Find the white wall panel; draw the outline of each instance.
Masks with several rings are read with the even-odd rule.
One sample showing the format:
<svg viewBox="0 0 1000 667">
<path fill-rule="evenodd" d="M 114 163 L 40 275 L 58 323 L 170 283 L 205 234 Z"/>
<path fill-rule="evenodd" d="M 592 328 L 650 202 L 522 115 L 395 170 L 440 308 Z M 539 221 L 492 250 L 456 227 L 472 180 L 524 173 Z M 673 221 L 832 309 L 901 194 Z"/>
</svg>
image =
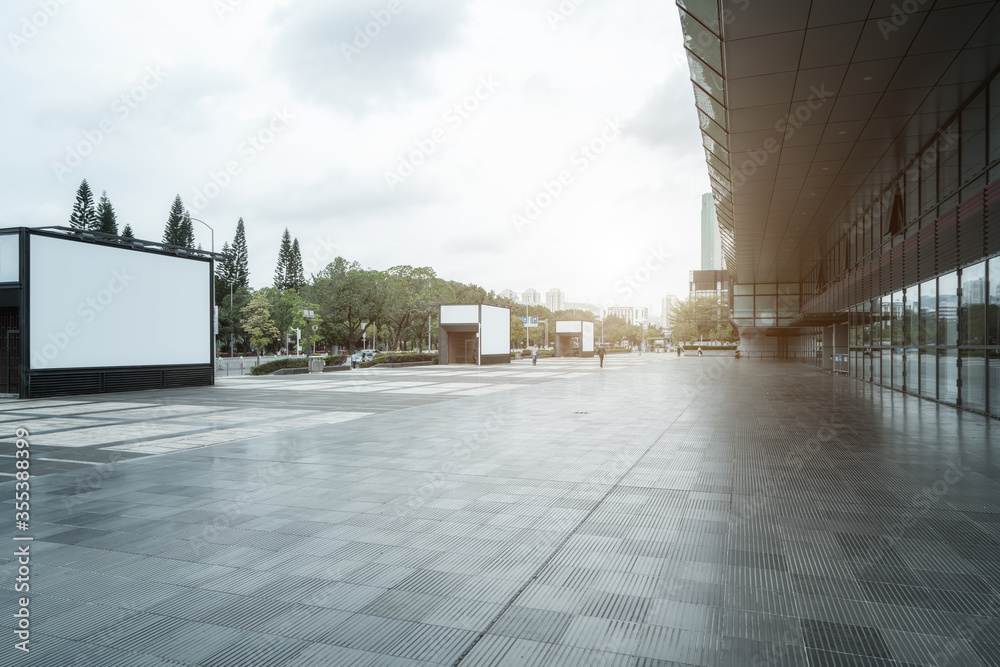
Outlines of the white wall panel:
<svg viewBox="0 0 1000 667">
<path fill-rule="evenodd" d="M 32 235 L 30 239 L 30 277 L 29 290 L 30 364 L 32 369 L 162 365 L 212 363 L 210 294 L 211 276 L 208 262 L 69 240 Z"/>
</svg>

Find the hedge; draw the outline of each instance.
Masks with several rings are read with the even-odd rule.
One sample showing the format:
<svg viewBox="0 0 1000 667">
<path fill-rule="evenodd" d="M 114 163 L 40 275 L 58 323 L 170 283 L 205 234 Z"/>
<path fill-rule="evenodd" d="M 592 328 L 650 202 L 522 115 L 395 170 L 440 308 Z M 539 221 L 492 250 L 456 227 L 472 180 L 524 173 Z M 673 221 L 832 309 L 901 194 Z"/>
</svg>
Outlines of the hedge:
<svg viewBox="0 0 1000 667">
<path fill-rule="evenodd" d="M 290 368 L 305 368 L 308 364 L 307 359 L 303 358 L 286 358 L 272 361 L 256 366 L 251 370 L 251 375 L 265 375 L 281 369 Z"/>
<path fill-rule="evenodd" d="M 375 365 L 385 363 L 402 363 L 426 361 L 437 361 L 439 357 L 437 353 L 413 353 L 409 352 L 405 353 L 383 353 L 377 354 L 374 358 L 359 365 L 360 368 L 369 368 Z"/>
<path fill-rule="evenodd" d="M 347 357 L 344 355 L 328 355 L 323 358 L 325 366 L 336 366 L 343 365 L 346 361 Z"/>
</svg>

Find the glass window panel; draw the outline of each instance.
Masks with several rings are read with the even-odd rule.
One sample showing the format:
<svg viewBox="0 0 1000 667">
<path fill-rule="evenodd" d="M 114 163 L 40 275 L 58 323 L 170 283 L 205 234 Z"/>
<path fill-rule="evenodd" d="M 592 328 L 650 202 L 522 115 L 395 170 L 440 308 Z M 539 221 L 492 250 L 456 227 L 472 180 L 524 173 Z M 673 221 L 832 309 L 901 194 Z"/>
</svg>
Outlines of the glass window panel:
<svg viewBox="0 0 1000 667">
<path fill-rule="evenodd" d="M 986 91 L 984 90 L 972 100 L 962 112 L 961 123 L 962 134 L 961 139 L 961 183 L 968 183 L 981 173 L 986 168 Z"/>
<path fill-rule="evenodd" d="M 937 142 L 938 152 L 938 180 L 939 200 L 957 190 L 959 186 L 959 138 L 957 122 L 952 122 L 939 137 Z"/>
<path fill-rule="evenodd" d="M 776 294 L 776 284 L 770 283 L 755 284 L 755 293 L 758 295 L 771 295 Z"/>
<path fill-rule="evenodd" d="M 734 316 L 738 318 L 754 317 L 753 296 L 733 296 L 733 302 Z"/>
<path fill-rule="evenodd" d="M 795 317 L 799 312 L 799 295 L 782 295 L 778 297 L 778 317 Z"/>
<path fill-rule="evenodd" d="M 774 326 L 776 317 L 776 296 L 757 296 L 755 299 L 755 315 L 758 321 L 758 325 L 763 326 Z"/>
<path fill-rule="evenodd" d="M 905 305 L 903 335 L 903 346 L 919 345 L 919 286 L 910 286 L 905 292 Z"/>
<path fill-rule="evenodd" d="M 991 162 L 1000 159 L 1000 77 L 995 77 L 990 85 L 989 134 L 989 161 Z"/>
<path fill-rule="evenodd" d="M 989 292 L 988 297 L 989 306 L 988 315 L 988 344 L 993 346 L 1000 345 L 1000 257 L 996 257 L 989 260 L 988 283 Z"/>
<path fill-rule="evenodd" d="M 860 366 L 859 361 L 859 356 L 860 352 L 857 350 L 851 350 L 849 354 L 849 361 L 850 365 L 849 370 L 849 376 L 856 378 L 860 376 L 858 375 Z"/>
<path fill-rule="evenodd" d="M 729 147 L 726 133 L 704 113 L 699 111 L 698 113 L 700 128 L 707 134 L 717 143 L 727 150 Z M 725 184 L 727 190 L 731 191 L 731 184 Z"/>
<path fill-rule="evenodd" d="M 899 291 L 892 294 L 892 307 L 891 314 L 892 324 L 891 345 L 895 348 L 903 346 L 903 329 L 904 315 L 903 292 Z"/>
<path fill-rule="evenodd" d="M 753 295 L 753 284 L 737 284 L 733 286 L 733 295 Z"/>
<path fill-rule="evenodd" d="M 921 284 L 920 289 L 920 330 L 919 345 L 935 345 L 937 341 L 937 313 L 936 280 L 932 279 Z"/>
<path fill-rule="evenodd" d="M 872 301 L 871 310 L 871 339 L 869 343 L 874 346 L 880 346 L 882 337 L 881 301 L 881 299 L 876 299 Z"/>
<path fill-rule="evenodd" d="M 949 404 L 956 404 L 958 397 L 958 389 L 957 385 L 958 373 L 957 365 L 958 351 L 954 349 L 949 350 L 938 350 L 938 399 Z"/>
<path fill-rule="evenodd" d="M 799 294 L 800 290 L 799 287 L 799 283 L 782 283 L 778 285 L 778 294 L 784 294 L 788 295 L 793 294 Z"/>
<path fill-rule="evenodd" d="M 871 316 L 871 303 L 866 301 L 862 305 L 861 321 L 862 323 L 862 345 L 869 346 L 872 344 L 873 336 L 873 319 Z"/>
<path fill-rule="evenodd" d="M 881 365 L 881 357 L 882 351 L 878 348 L 874 348 L 872 351 L 871 378 L 874 383 L 881 384 L 882 380 Z"/>
<path fill-rule="evenodd" d="M 881 384 L 887 386 L 892 386 L 892 351 L 889 349 L 883 349 L 881 352 Z"/>
<path fill-rule="evenodd" d="M 904 382 L 906 391 L 915 394 L 919 393 L 919 350 L 916 348 L 907 348 L 905 352 L 905 375 Z"/>
<path fill-rule="evenodd" d="M 989 412 L 994 415 L 1000 415 L 1000 352 L 991 350 L 989 358 Z"/>
<path fill-rule="evenodd" d="M 685 12 L 680 13 L 685 47 L 697 56 L 717 72 L 722 72 L 721 47 L 719 39 L 698 22 Z"/>
<path fill-rule="evenodd" d="M 938 345 L 956 345 L 958 341 L 958 298 L 957 294 L 958 282 L 956 273 L 952 272 L 938 278 Z"/>
<path fill-rule="evenodd" d="M 0 236 L 0 282 L 19 282 L 20 278 L 19 273 L 19 235 L 15 234 L 7 234 Z"/>
<path fill-rule="evenodd" d="M 717 0 L 678 0 L 677 4 L 682 8 L 700 21 L 707 27 L 715 33 L 720 35 L 720 26 Z"/>
<path fill-rule="evenodd" d="M 696 107 L 702 111 L 720 125 L 723 129 L 727 129 L 727 123 L 725 115 L 726 111 L 722 105 L 700 87 L 695 84 L 694 89 Z"/>
<path fill-rule="evenodd" d="M 936 398 L 936 364 L 937 362 L 935 350 L 921 350 L 920 355 L 920 395 L 929 398 Z"/>
<path fill-rule="evenodd" d="M 724 87 L 724 81 L 718 74 L 691 53 L 687 51 L 687 57 L 692 81 L 711 95 L 719 102 L 724 102 L 725 98 Z"/>
<path fill-rule="evenodd" d="M 961 332 L 963 345 L 985 345 L 986 317 L 986 262 L 981 262 L 975 265 L 963 269 L 961 273 L 962 286 L 961 305 Z"/>
<path fill-rule="evenodd" d="M 961 350 L 961 374 L 962 382 L 960 390 L 963 407 L 984 412 L 986 411 L 986 354 L 984 350 Z"/>
<path fill-rule="evenodd" d="M 881 299 L 881 346 L 889 348 L 892 344 L 892 300 L 890 296 L 886 296 Z"/>
</svg>

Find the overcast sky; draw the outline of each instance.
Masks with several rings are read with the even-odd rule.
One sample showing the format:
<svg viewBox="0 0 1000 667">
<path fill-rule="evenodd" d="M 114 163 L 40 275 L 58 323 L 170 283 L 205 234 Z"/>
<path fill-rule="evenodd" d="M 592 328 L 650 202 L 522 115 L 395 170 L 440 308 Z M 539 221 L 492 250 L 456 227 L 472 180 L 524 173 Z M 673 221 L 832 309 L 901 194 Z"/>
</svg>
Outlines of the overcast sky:
<svg viewBox="0 0 1000 667">
<path fill-rule="evenodd" d="M 657 314 L 663 293 L 686 294 L 688 270 L 699 267 L 700 196 L 709 186 L 675 4 L 602 0 L 481 1 L 177 0 L 167 3 L 66 0 L 7 0 L 0 10 L 5 37 L 0 62 L 4 77 L 1 225 L 66 225 L 80 180 L 87 178 L 96 196 L 106 189 L 121 224 L 130 223 L 137 237 L 160 240 L 174 194 L 215 230 L 215 248 L 232 239 L 239 216 L 246 221 L 253 287 L 270 285 L 284 227 L 300 240 L 307 269 L 317 270 L 337 253 L 377 270 L 400 264 L 434 267 L 440 276 L 497 290 L 560 287 L 570 301 L 647 305 Z M 196 223 L 197 241 L 209 248 L 209 231 Z M 631 294 L 625 276 L 641 289 Z"/>
</svg>

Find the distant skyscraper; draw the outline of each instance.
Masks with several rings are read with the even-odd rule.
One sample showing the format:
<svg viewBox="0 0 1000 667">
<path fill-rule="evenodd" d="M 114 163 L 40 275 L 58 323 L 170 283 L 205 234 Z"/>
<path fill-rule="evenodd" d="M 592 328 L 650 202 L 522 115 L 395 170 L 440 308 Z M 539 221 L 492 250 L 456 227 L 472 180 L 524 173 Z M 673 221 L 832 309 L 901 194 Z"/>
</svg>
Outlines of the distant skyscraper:
<svg viewBox="0 0 1000 667">
<path fill-rule="evenodd" d="M 565 309 L 565 296 L 563 292 L 557 288 L 551 288 L 546 294 L 546 307 L 553 312 L 559 311 Z"/>
<path fill-rule="evenodd" d="M 521 300 L 520 296 L 512 290 L 508 289 L 504 289 L 498 294 L 502 298 L 509 299 L 516 302 L 520 302 Z"/>
<path fill-rule="evenodd" d="M 710 193 L 702 195 L 701 223 L 701 270 L 722 270 L 721 238 L 719 232 L 713 195 Z"/>
<path fill-rule="evenodd" d="M 528 288 L 522 295 L 522 302 L 526 305 L 540 305 L 540 293 L 532 288 Z"/>
<path fill-rule="evenodd" d="M 663 297 L 661 304 L 661 328 L 666 329 L 670 329 L 670 314 L 674 305 L 680 301 L 677 296 L 672 294 L 668 294 Z"/>
</svg>

